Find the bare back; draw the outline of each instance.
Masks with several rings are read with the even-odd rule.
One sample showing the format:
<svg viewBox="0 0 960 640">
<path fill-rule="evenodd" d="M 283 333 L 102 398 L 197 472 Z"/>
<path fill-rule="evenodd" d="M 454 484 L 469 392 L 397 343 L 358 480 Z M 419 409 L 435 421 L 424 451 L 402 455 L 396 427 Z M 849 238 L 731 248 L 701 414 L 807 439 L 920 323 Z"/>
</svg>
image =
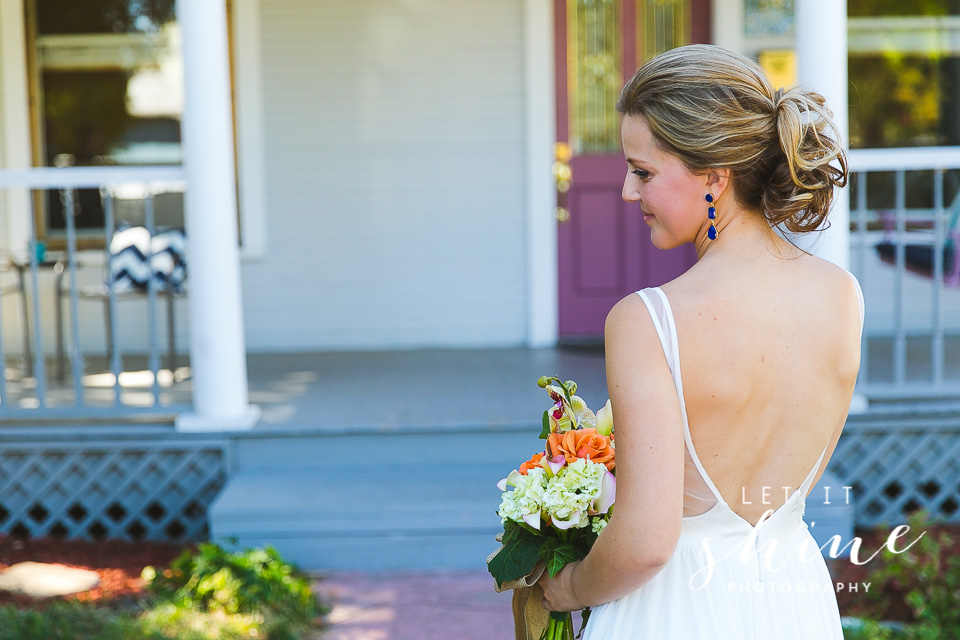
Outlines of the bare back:
<svg viewBox="0 0 960 640">
<path fill-rule="evenodd" d="M 750 269 L 724 269 L 722 264 L 692 269 L 661 289 L 669 298 L 676 325 L 683 393 L 690 435 L 701 463 L 730 509 L 749 522 L 755 523 L 766 510 L 778 508 L 799 487 L 826 446 L 827 451 L 811 485 L 816 483 L 834 450 L 847 415 L 860 361 L 860 306 L 855 281 L 839 267 L 812 255 L 794 259 L 760 261 Z"/>
</svg>

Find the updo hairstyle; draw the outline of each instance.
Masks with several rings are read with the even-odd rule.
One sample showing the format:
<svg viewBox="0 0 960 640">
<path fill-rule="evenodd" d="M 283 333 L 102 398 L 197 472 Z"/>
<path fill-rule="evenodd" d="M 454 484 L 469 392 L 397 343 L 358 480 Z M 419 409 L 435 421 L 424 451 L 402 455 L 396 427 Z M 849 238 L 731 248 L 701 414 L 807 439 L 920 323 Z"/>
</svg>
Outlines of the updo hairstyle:
<svg viewBox="0 0 960 640">
<path fill-rule="evenodd" d="M 822 95 L 803 88 L 775 91 L 761 68 L 749 58 L 712 45 L 689 45 L 671 50 L 645 63 L 625 85 L 615 108 L 622 114 L 644 118 L 660 148 L 679 158 L 694 174 L 716 168 L 729 168 L 734 195 L 742 206 L 762 212 L 772 227 L 782 226 L 795 234 L 817 230 L 828 214 L 835 187 L 844 187 L 847 182 L 847 162 L 831 114 Z"/>
</svg>

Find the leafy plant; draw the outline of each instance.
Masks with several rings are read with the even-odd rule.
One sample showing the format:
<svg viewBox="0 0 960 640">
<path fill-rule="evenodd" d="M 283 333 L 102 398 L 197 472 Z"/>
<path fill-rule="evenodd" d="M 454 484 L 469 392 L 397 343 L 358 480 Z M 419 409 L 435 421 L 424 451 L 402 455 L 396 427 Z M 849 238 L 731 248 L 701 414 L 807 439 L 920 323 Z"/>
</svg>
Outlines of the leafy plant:
<svg viewBox="0 0 960 640">
<path fill-rule="evenodd" d="M 936 640 L 960 637 L 960 607 L 956 607 L 960 599 L 960 558 L 950 553 L 956 541 L 950 534 L 944 531 L 932 535 L 928 530 L 933 523 L 926 512 L 918 511 L 911 516 L 908 521 L 912 531 L 928 531 L 906 551 L 897 554 L 884 549 L 880 563 L 869 575 L 869 579 L 874 585 L 869 594 L 875 601 L 901 597 L 909 606 L 914 618 L 906 636 L 916 640 Z"/>
<path fill-rule="evenodd" d="M 882 623 L 870 620 L 861 620 L 854 626 L 844 626 L 843 633 L 844 640 L 907 640 L 909 637 L 905 631 L 887 626 Z"/>
<path fill-rule="evenodd" d="M 308 581 L 296 568 L 284 561 L 276 550 L 270 547 L 231 552 L 214 543 L 204 543 L 195 551 L 186 551 L 173 561 L 168 569 L 158 574 L 151 566 L 143 570 L 150 589 L 158 598 L 184 608 L 206 611 L 220 611 L 230 614 L 265 614 L 271 617 L 301 625 L 311 625 L 319 615 L 326 612 L 312 592 Z"/>
</svg>

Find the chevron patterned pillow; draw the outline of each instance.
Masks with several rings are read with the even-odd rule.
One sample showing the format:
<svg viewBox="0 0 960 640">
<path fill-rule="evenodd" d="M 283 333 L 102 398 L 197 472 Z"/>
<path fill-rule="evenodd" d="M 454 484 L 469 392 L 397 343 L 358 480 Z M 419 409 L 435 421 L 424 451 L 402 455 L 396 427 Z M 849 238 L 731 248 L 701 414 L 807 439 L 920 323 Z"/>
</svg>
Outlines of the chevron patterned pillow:
<svg viewBox="0 0 960 640">
<path fill-rule="evenodd" d="M 147 291 L 148 281 L 152 277 L 157 291 L 181 292 L 186 278 L 186 238 L 183 230 L 178 228 L 158 230 L 152 238 L 148 230 L 142 226 L 127 226 L 118 228 L 110 241 L 111 266 L 107 284 L 112 284 L 115 292 L 120 293 L 130 291 Z M 152 258 L 149 265 L 147 256 L 152 250 Z"/>
</svg>

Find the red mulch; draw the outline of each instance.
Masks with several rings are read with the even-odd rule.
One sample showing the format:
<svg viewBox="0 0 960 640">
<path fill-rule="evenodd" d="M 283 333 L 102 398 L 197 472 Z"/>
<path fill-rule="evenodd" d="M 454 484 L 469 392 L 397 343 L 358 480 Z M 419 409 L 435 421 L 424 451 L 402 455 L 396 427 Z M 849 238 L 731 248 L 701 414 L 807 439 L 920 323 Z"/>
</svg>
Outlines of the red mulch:
<svg viewBox="0 0 960 640">
<path fill-rule="evenodd" d="M 100 584 L 92 590 L 64 598 L 82 601 L 121 600 L 138 597 L 144 592 L 145 586 L 140 578 L 143 568 L 148 565 L 161 568 L 166 566 L 188 546 L 184 544 L 152 542 L 134 542 L 115 540 L 91 541 L 48 538 L 19 538 L 0 536 L 0 570 L 17 563 L 29 561 L 56 564 L 95 571 L 100 575 Z M 0 591 L 0 603 L 12 603 L 23 607 L 36 606 L 37 602 L 28 597 Z"/>
<path fill-rule="evenodd" d="M 875 583 L 870 586 L 870 594 L 877 593 L 883 596 L 882 601 L 876 601 L 864 593 L 862 583 L 871 581 L 869 574 L 880 566 L 883 561 L 884 552 L 876 552 L 885 545 L 895 526 L 855 532 L 862 542 L 858 556 L 859 561 L 866 563 L 858 565 L 850 562 L 849 558 L 830 559 L 827 553 L 829 546 L 824 551 L 824 556 L 827 560 L 830 573 L 835 583 L 860 583 L 859 592 L 854 593 L 844 590 L 837 593 L 838 605 L 843 616 L 864 616 L 878 619 L 915 622 L 913 612 L 904 599 L 908 588 L 917 585 L 908 585 L 899 588 L 889 585 L 882 589 Z M 894 548 L 899 552 L 916 540 L 923 533 L 925 537 L 936 539 L 944 532 L 954 538 L 951 547 L 944 547 L 941 552 L 941 570 L 945 570 L 949 558 L 960 554 L 960 524 L 928 524 L 919 530 L 912 528 L 894 542 Z M 872 560 L 867 560 L 876 553 L 876 557 Z"/>
</svg>

